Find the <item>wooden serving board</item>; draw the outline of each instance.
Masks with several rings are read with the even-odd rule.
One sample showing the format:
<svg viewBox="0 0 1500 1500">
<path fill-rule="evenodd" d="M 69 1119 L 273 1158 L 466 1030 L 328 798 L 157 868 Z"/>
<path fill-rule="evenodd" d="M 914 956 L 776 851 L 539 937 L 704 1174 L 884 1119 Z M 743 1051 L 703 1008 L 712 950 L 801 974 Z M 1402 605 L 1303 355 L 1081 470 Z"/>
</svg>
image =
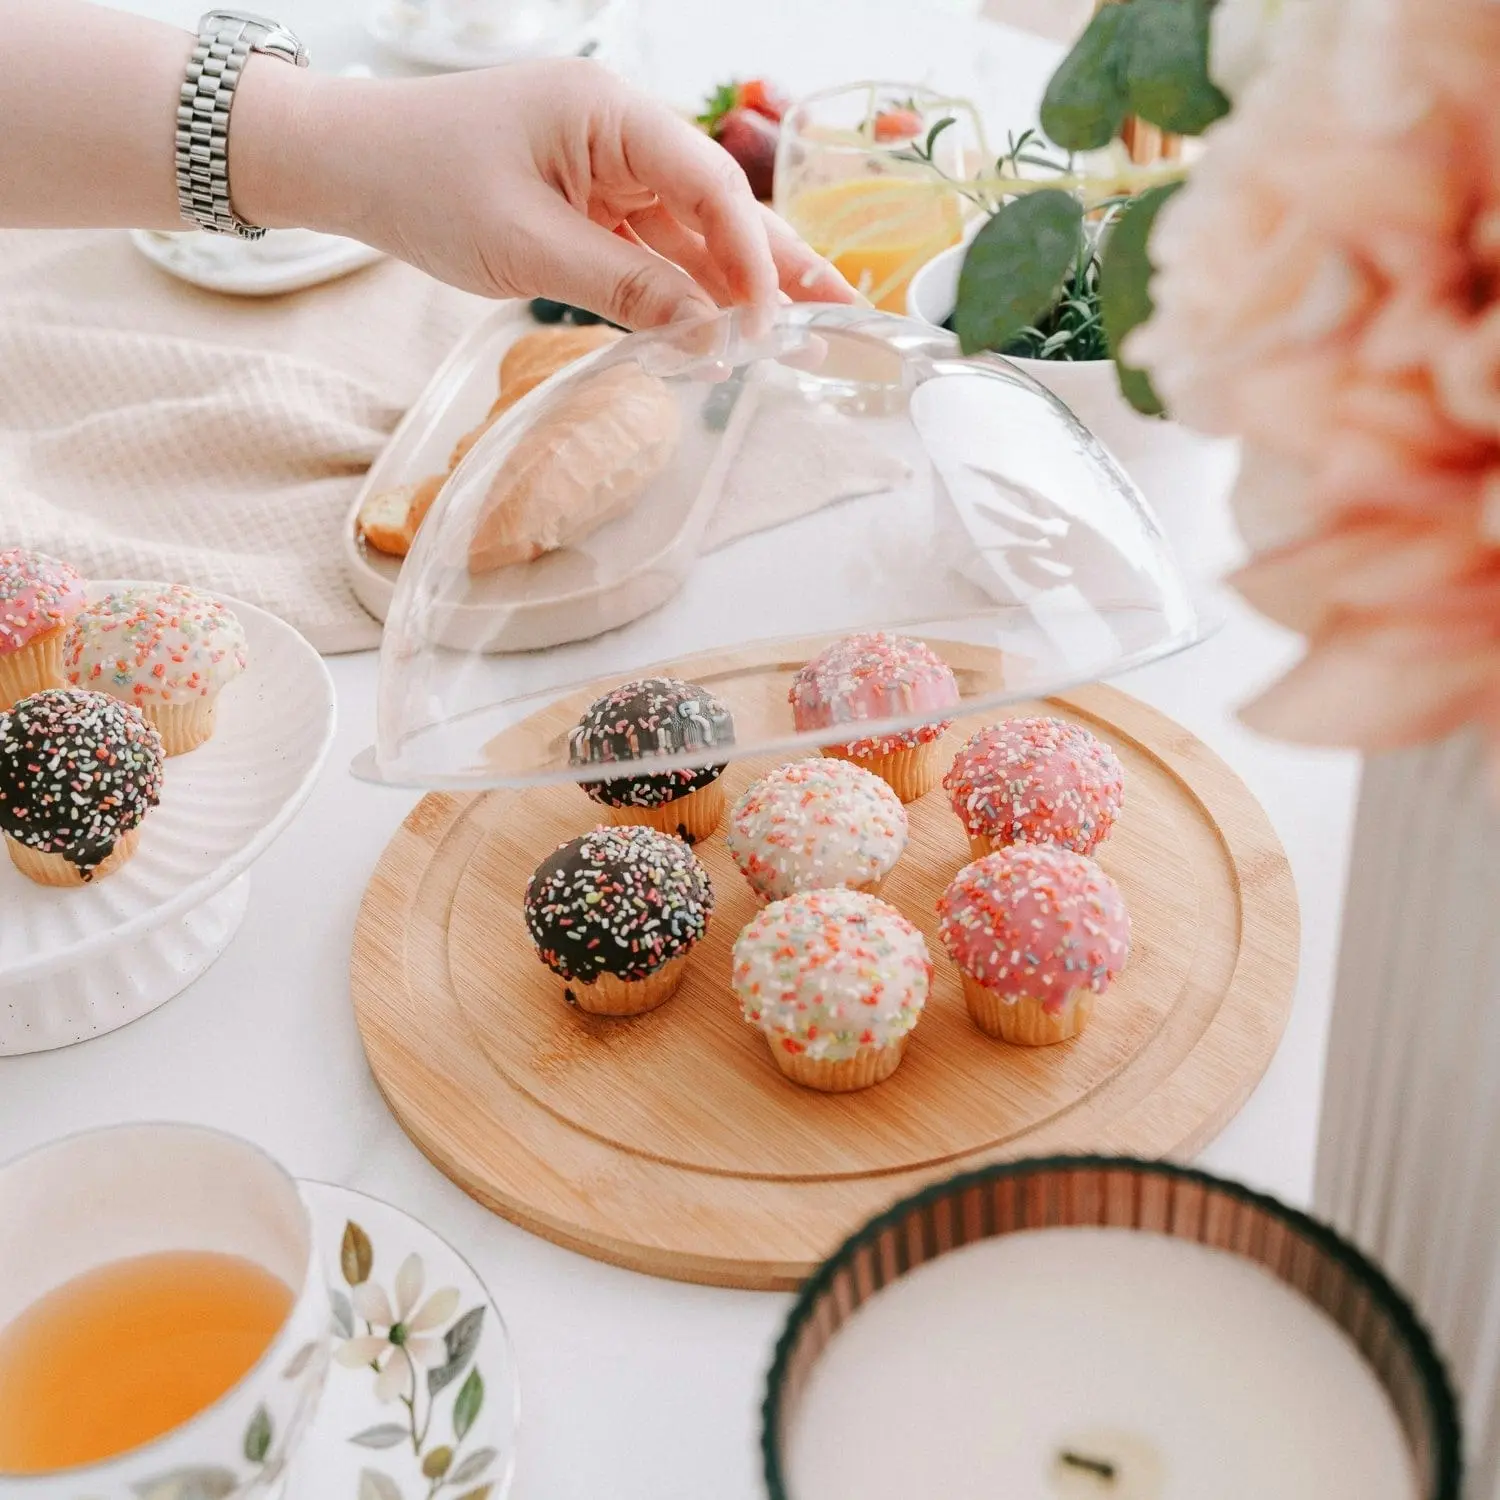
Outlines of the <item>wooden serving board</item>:
<svg viewBox="0 0 1500 1500">
<path fill-rule="evenodd" d="M 790 1289 L 864 1220 L 926 1181 L 995 1160 L 1069 1150 L 1180 1157 L 1197 1151 L 1238 1111 L 1271 1060 L 1292 1002 L 1299 938 L 1296 896 L 1287 860 L 1262 810 L 1235 775 L 1188 731 L 1120 691 L 1094 686 L 1007 712 L 1052 712 L 1081 722 L 1113 744 L 1126 769 L 1126 809 L 1098 858 L 1123 889 L 1134 924 L 1131 958 L 1081 1039 L 1047 1049 L 1014 1048 L 984 1036 L 967 1018 L 957 974 L 936 938 L 935 900 L 968 856 L 966 840 L 940 789 L 908 808 L 912 839 L 883 894 L 926 933 L 936 966 L 932 994 L 900 1068 L 889 1081 L 852 1095 L 819 1095 L 783 1079 L 760 1033 L 743 1023 L 727 979 L 732 941 L 758 908 L 718 836 L 698 848 L 715 882 L 716 912 L 678 993 L 658 1011 L 625 1021 L 589 1017 L 564 1003 L 562 982 L 538 962 L 522 922 L 521 894 L 543 855 L 599 822 L 598 810 L 575 785 L 423 799 L 388 846 L 366 892 L 356 934 L 350 985 L 373 1075 L 399 1121 L 431 1161 L 479 1201 L 537 1233 L 588 1254 L 652 1274 L 745 1288 Z M 737 720 L 748 693 L 769 714 L 796 667 L 784 658 L 734 670 Z M 548 738 L 577 718 L 585 693 L 511 732 Z M 943 641 L 940 649 L 961 674 L 994 667 L 997 652 Z M 723 777 L 730 800 L 784 756 L 734 762 Z M 960 720 L 948 737 L 955 750 L 989 716 Z"/>
</svg>

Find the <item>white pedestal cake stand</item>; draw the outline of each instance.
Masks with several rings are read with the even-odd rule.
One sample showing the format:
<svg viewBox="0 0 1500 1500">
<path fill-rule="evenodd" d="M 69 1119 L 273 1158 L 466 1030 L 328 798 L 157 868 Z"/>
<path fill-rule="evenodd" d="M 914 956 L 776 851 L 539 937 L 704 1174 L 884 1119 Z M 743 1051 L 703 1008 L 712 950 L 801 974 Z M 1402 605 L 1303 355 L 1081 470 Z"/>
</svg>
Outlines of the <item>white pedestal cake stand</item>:
<svg viewBox="0 0 1500 1500">
<path fill-rule="evenodd" d="M 250 664 L 219 698 L 216 733 L 205 746 L 168 761 L 161 804 L 147 816 L 137 854 L 115 874 L 81 888 L 55 889 L 33 884 L 0 855 L 0 1056 L 52 1049 L 118 1029 L 180 993 L 223 952 L 240 924 L 248 898 L 248 870 L 304 803 L 329 748 L 335 724 L 334 688 L 322 660 L 294 629 L 252 605 L 225 599 L 247 630 Z M 129 585 L 101 581 L 90 586 L 91 596 Z"/>
</svg>

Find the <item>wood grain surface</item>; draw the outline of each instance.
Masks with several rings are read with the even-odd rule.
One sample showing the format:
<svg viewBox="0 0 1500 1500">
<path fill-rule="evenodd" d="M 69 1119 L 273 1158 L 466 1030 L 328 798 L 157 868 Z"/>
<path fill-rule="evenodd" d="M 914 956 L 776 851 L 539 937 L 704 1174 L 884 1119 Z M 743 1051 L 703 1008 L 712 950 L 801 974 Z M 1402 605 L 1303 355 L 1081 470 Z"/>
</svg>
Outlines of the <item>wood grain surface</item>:
<svg viewBox="0 0 1500 1500">
<path fill-rule="evenodd" d="M 899 1070 L 886 1082 L 850 1096 L 820 1095 L 781 1077 L 759 1032 L 743 1024 L 727 980 L 729 948 L 757 905 L 717 836 L 699 849 L 715 882 L 716 912 L 678 993 L 656 1012 L 623 1021 L 586 1016 L 564 1003 L 562 983 L 538 962 L 521 921 L 520 898 L 534 865 L 555 846 L 598 823 L 598 810 L 575 785 L 423 798 L 388 846 L 365 893 L 352 957 L 351 994 L 372 1070 L 397 1119 L 438 1168 L 491 1209 L 565 1246 L 652 1274 L 748 1288 L 790 1288 L 864 1220 L 926 1181 L 990 1161 L 1064 1150 L 1184 1156 L 1206 1144 L 1238 1110 L 1273 1056 L 1292 999 L 1298 951 L 1297 906 L 1289 866 L 1265 815 L 1243 784 L 1188 731 L 1119 691 L 1095 686 L 1007 712 L 1053 711 L 1084 724 L 1113 745 L 1127 770 L 1126 810 L 1097 857 L 1123 888 L 1134 924 L 1131 960 L 1077 1041 L 1035 1050 L 988 1039 L 967 1019 L 957 974 L 936 940 L 935 899 L 966 858 L 966 841 L 940 789 L 908 808 L 913 837 L 884 894 L 924 930 L 935 962 L 934 990 Z M 791 664 L 782 657 L 736 675 L 740 693 L 783 702 Z M 731 799 L 776 758 L 735 762 L 724 774 Z M 578 708 L 569 702 L 512 732 L 551 736 Z M 985 648 L 939 643 L 956 668 L 976 670 Z M 970 719 L 949 731 L 952 749 L 984 719 Z"/>
</svg>

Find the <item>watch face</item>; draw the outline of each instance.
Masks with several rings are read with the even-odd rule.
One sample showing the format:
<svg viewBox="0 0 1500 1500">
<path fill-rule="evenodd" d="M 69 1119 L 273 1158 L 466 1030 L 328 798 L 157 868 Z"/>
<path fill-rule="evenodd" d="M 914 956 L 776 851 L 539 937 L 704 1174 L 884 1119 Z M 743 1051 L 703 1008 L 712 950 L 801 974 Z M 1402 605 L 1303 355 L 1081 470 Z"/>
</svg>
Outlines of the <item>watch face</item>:
<svg viewBox="0 0 1500 1500">
<path fill-rule="evenodd" d="M 308 55 L 299 38 L 280 22 L 251 12 L 232 10 L 215 10 L 204 14 L 199 23 L 199 31 L 212 30 L 225 25 L 246 25 L 258 28 L 265 34 L 254 43 L 259 50 L 272 52 L 300 66 L 306 64 Z"/>
</svg>

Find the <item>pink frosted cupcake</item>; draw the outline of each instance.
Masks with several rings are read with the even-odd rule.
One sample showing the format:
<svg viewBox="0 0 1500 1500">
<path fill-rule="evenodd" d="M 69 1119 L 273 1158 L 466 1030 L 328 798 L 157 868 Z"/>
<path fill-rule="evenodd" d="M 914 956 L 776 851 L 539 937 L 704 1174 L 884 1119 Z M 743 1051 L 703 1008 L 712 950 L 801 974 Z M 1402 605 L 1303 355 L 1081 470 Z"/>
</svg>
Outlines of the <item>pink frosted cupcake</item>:
<svg viewBox="0 0 1500 1500">
<path fill-rule="evenodd" d="M 1011 720 L 977 731 L 960 750 L 943 780 L 954 811 L 968 835 L 973 858 L 1015 843 L 1054 844 L 1079 854 L 1091 854 L 1109 834 L 1123 805 L 1124 773 L 1116 754 L 1081 726 L 1062 719 L 1039 717 Z"/>
<path fill-rule="evenodd" d="M 72 566 L 42 554 L 15 548 L 0 551 L 0 712 L 32 693 L 64 685 L 63 648 L 68 627 L 87 602 L 83 578 Z"/>
<path fill-rule="evenodd" d="M 183 585 L 153 585 L 119 590 L 88 606 L 75 620 L 67 638 L 65 656 L 66 679 L 76 687 L 103 692 L 137 707 L 158 730 L 169 757 L 192 751 L 213 735 L 218 694 L 247 664 L 246 637 L 238 620 L 222 603 Z"/>
<path fill-rule="evenodd" d="M 796 729 L 803 731 L 843 727 L 854 723 L 915 715 L 931 716 L 930 721 L 912 729 L 825 746 L 822 754 L 855 762 L 886 780 L 904 803 L 916 800 L 937 785 L 942 770 L 938 742 L 952 721 L 942 716 L 960 704 L 958 686 L 950 667 L 922 641 L 878 632 L 845 637 L 812 659 L 795 676 L 789 694 Z"/>
<path fill-rule="evenodd" d="M 1130 947 L 1130 920 L 1119 888 L 1092 859 L 1058 848 L 1017 845 L 986 856 L 963 868 L 938 900 L 940 939 L 963 975 L 965 998 L 972 1019 L 985 1033 L 1015 1044 L 1037 1046 L 1064 1041 L 1084 1031 L 1097 999 L 1124 967 Z"/>
</svg>

